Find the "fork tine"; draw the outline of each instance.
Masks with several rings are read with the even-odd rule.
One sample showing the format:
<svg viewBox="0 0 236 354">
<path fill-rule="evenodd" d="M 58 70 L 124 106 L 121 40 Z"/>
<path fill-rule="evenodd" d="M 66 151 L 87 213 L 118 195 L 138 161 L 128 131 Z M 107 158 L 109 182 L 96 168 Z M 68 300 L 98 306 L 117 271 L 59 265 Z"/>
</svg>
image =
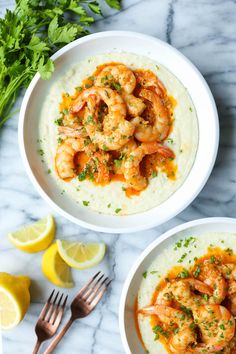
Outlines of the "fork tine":
<svg viewBox="0 0 236 354">
<path fill-rule="evenodd" d="M 73 303 L 76 299 L 77 300 L 78 297 L 82 296 L 82 292 L 83 294 L 86 289 L 87 291 L 87 289 L 97 277 L 101 272 L 100 271 L 94 275 L 80 290 L 77 294 L 74 300 L 73 299 Z"/>
<path fill-rule="evenodd" d="M 81 297 L 84 299 L 88 298 L 93 291 L 100 282 L 104 276 L 104 274 L 102 274 L 101 277 L 99 277 L 97 281 L 90 287 L 88 289 Z"/>
<path fill-rule="evenodd" d="M 55 288 L 50 295 L 47 301 L 43 307 L 39 316 L 40 319 L 44 320 L 46 312 L 47 312 L 50 305 L 50 302 L 52 298 L 55 291 Z"/>
<path fill-rule="evenodd" d="M 57 315 L 53 324 L 54 325 L 57 327 L 60 324 L 64 311 L 68 297 L 68 294 L 65 298 L 63 303 L 61 307 L 60 305 L 59 312 L 58 310 Z"/>
<path fill-rule="evenodd" d="M 98 286 L 96 287 L 94 286 L 90 293 L 91 294 L 87 297 L 86 302 L 89 302 L 90 303 L 94 297 L 95 297 L 98 292 L 102 287 L 104 283 L 108 280 L 108 277 L 106 277 L 103 281 L 99 283 L 97 281 Z"/>
<path fill-rule="evenodd" d="M 95 308 L 95 307 L 99 302 L 103 296 L 109 286 L 111 282 L 111 279 L 105 286 L 103 289 L 98 292 L 92 301 L 91 300 L 90 307 L 91 309 Z"/>
<path fill-rule="evenodd" d="M 53 309 L 59 294 L 59 291 L 58 291 L 55 297 L 53 302 L 51 303 L 48 311 L 46 315 L 44 320 L 47 322 L 49 322 L 49 320 L 51 316 Z"/>
<path fill-rule="evenodd" d="M 61 302 L 63 297 L 63 293 L 62 293 L 56 306 L 54 309 L 53 314 L 52 312 L 51 317 L 48 322 L 52 324 L 55 322 L 55 319 L 57 315 L 59 308 Z"/>
</svg>

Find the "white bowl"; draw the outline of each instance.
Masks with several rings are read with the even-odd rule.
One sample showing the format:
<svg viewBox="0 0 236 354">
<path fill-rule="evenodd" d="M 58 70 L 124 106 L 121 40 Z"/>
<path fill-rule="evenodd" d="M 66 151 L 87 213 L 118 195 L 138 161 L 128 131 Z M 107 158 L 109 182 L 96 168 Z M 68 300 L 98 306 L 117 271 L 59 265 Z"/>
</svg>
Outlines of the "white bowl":
<svg viewBox="0 0 236 354">
<path fill-rule="evenodd" d="M 137 33 L 122 31 L 111 31 L 93 34 L 74 41 L 57 52 L 52 58 L 55 63 L 55 71 L 50 81 L 42 81 L 37 73 L 26 92 L 21 108 L 19 122 L 19 143 L 22 157 L 28 174 L 33 184 L 39 193 L 57 212 L 71 221 L 84 227 L 98 231 L 116 233 L 124 233 L 138 231 L 150 228 L 165 222 L 186 208 L 198 194 L 205 184 L 212 170 L 215 160 L 218 146 L 219 134 L 218 118 L 215 103 L 211 93 L 203 77 L 193 64 L 178 51 L 166 43 L 152 37 Z M 81 207 L 67 197 L 61 197 L 59 188 L 45 172 L 44 167 L 37 152 L 38 124 L 40 109 L 46 93 L 55 80 L 66 72 L 67 68 L 86 58 L 101 53 L 105 53 L 110 51 L 124 51 L 146 56 L 162 64 L 178 78 L 187 89 L 192 99 L 198 115 L 199 133 L 199 144 L 195 161 L 190 173 L 180 188 L 167 200 L 160 205 L 143 213 L 126 216 L 110 216 L 93 212 L 87 208 Z"/>
<path fill-rule="evenodd" d="M 119 319 L 120 331 L 123 345 L 126 353 L 129 354 L 144 354 L 146 353 L 137 335 L 134 312 L 134 306 L 142 279 L 142 275 L 159 254 L 168 246 L 176 242 L 180 238 L 182 239 L 191 235 L 209 232 L 223 232 L 236 233 L 236 219 L 230 218 L 219 218 L 216 217 L 212 218 L 201 219 L 182 224 L 166 232 L 148 246 L 140 256 L 130 271 L 126 279 L 123 289 L 120 302 Z"/>
</svg>

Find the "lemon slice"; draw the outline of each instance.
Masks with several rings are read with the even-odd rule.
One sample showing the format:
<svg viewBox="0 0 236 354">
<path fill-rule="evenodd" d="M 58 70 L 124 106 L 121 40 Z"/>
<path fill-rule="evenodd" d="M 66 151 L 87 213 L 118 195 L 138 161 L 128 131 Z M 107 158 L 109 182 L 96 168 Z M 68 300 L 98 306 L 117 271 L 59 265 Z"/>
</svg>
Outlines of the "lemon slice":
<svg viewBox="0 0 236 354">
<path fill-rule="evenodd" d="M 66 264 L 59 254 L 58 252 L 58 248 L 56 243 L 53 243 L 45 252 L 42 259 L 42 271 L 46 278 L 54 284 L 60 287 L 66 288 L 70 288 L 74 286 L 73 279 L 72 281 L 71 271 L 70 267 Z"/>
<path fill-rule="evenodd" d="M 38 252 L 43 250 L 47 248 L 51 243 L 54 238 L 55 234 L 55 223 L 53 218 L 50 214 L 48 216 L 30 225 L 26 226 L 19 230 L 9 234 L 9 238 L 13 245 L 21 250 L 31 253 Z"/>
<path fill-rule="evenodd" d="M 58 251 L 65 262 L 72 267 L 79 269 L 84 269 L 89 268 L 95 266 L 100 263 L 103 258 L 105 254 L 106 247 L 104 243 L 87 243 L 87 244 L 79 242 L 71 242 L 63 240 L 57 240 Z"/>
<path fill-rule="evenodd" d="M 30 302 L 30 292 L 29 294 L 30 279 L 25 276 L 14 276 L 7 273 L 2 273 L 1 271 L 0 276 L 0 327 L 3 329 L 9 329 L 15 327 L 23 318 L 29 306 Z"/>
</svg>

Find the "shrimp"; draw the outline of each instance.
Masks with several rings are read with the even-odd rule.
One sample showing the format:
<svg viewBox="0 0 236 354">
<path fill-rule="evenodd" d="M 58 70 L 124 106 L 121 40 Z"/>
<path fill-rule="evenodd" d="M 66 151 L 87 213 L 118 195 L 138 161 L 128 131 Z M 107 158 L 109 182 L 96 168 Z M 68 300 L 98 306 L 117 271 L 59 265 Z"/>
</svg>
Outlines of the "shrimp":
<svg viewBox="0 0 236 354">
<path fill-rule="evenodd" d="M 207 304 L 208 302 L 203 296 L 195 294 L 193 290 L 196 290 L 203 294 L 207 294 L 208 296 L 212 296 L 212 291 L 210 287 L 202 282 L 198 280 L 193 278 L 188 278 L 190 279 L 185 279 L 176 281 L 172 283 L 171 288 L 172 293 L 174 297 L 180 304 L 192 309 L 193 310 L 199 306 L 200 305 Z"/>
<path fill-rule="evenodd" d="M 171 150 L 163 145 L 159 143 L 155 142 L 151 142 L 149 143 L 143 143 L 130 153 L 126 160 L 124 164 L 124 176 L 127 182 L 136 190 L 140 191 L 146 188 L 147 184 L 147 178 L 141 175 L 140 170 L 140 164 L 145 155 L 152 154 L 158 152 L 165 156 L 169 156 L 173 154 Z"/>
<path fill-rule="evenodd" d="M 148 89 L 153 88 L 156 94 L 157 94 L 160 96 L 164 96 L 166 91 L 164 86 L 162 83 L 152 71 L 148 70 L 145 70 L 139 69 L 134 71 L 135 76 L 137 81 L 137 86 L 141 88 L 146 88 Z"/>
<path fill-rule="evenodd" d="M 235 317 L 236 315 L 236 292 L 235 292 L 231 294 L 226 297 L 225 305 Z"/>
<path fill-rule="evenodd" d="M 135 126 L 135 135 L 136 139 L 142 142 L 161 141 L 165 140 L 168 135 L 170 130 L 171 122 L 170 115 L 161 97 L 154 92 L 143 88 L 140 92 L 140 96 L 147 100 L 151 102 L 153 109 L 155 113 L 155 118 L 153 126 L 149 124 L 150 123 L 143 118 L 138 116 L 132 119 L 131 121 Z"/>
<path fill-rule="evenodd" d="M 222 273 L 224 277 L 224 278 L 228 280 L 228 294 L 231 295 L 235 293 L 236 293 L 236 265 L 234 264 L 228 263 L 230 264 L 224 264 L 220 266 L 219 267 L 219 268 Z"/>
<path fill-rule="evenodd" d="M 76 168 L 74 160 L 76 153 L 81 152 L 79 151 L 84 151 L 89 154 L 95 151 L 95 147 L 92 143 L 88 145 L 84 145 L 84 139 L 70 138 L 65 139 L 60 145 L 57 146 L 57 149 L 55 159 L 55 166 L 59 177 L 64 180 L 68 180 L 74 178 L 76 175 Z"/>
<path fill-rule="evenodd" d="M 131 70 L 122 64 L 115 64 L 111 65 L 106 65 L 98 75 L 95 82 L 95 86 L 117 88 L 125 102 L 127 106 L 128 112 L 131 116 L 135 116 L 139 115 L 143 112 L 145 108 L 145 104 L 143 103 L 142 99 L 135 97 L 132 93 L 136 86 L 136 80 L 135 76 Z"/>
<path fill-rule="evenodd" d="M 177 325 L 178 329 L 177 333 L 171 335 L 169 342 L 170 347 L 173 353 L 179 353 L 184 350 L 190 345 L 196 342 L 196 335 L 194 331 L 194 323 L 192 318 L 186 315 L 186 313 L 180 310 L 177 310 L 168 306 L 158 305 L 142 308 L 139 313 L 146 315 L 157 315 L 161 321 L 171 327 L 173 331 L 173 324 Z"/>
<path fill-rule="evenodd" d="M 65 137 L 70 137 L 79 138 L 88 136 L 88 135 L 84 127 L 82 126 L 77 128 L 73 128 L 66 126 L 59 126 L 58 129 L 59 134 L 60 134 Z"/>
<path fill-rule="evenodd" d="M 73 112 L 78 112 L 87 103 L 84 120 L 84 126 L 90 138 L 103 150 L 117 150 L 127 143 L 134 132 L 134 128 L 133 124 L 126 120 L 126 107 L 124 101 L 118 93 L 108 88 L 93 87 L 83 91 L 81 95 L 75 100 L 72 109 Z M 108 114 L 103 118 L 102 126 L 98 119 L 97 106 L 100 101 L 104 101 L 108 108 Z"/>
<path fill-rule="evenodd" d="M 206 350 L 207 350 L 207 353 L 216 352 L 221 350 L 228 346 L 234 335 L 235 329 L 235 321 L 231 313 L 223 306 L 215 304 L 205 305 L 201 306 L 194 311 L 194 319 L 199 328 L 201 333 L 201 337 L 204 344 L 199 347 Z"/>
<path fill-rule="evenodd" d="M 87 165 L 90 169 L 93 177 L 96 183 L 101 184 L 105 184 L 109 182 L 110 180 L 109 162 L 110 156 L 109 154 L 102 151 L 98 151 L 98 152 L 93 153 L 89 160 L 88 161 Z"/>
<path fill-rule="evenodd" d="M 67 127 L 69 127 L 75 129 L 80 128 L 81 126 L 81 119 L 77 116 L 74 115 L 70 113 L 66 114 L 64 114 L 62 121 L 63 125 Z"/>
<path fill-rule="evenodd" d="M 120 161 L 120 163 L 116 163 L 118 164 L 114 166 L 115 168 L 115 173 L 118 174 L 123 174 L 124 172 L 124 166 L 126 157 L 137 148 L 137 143 L 133 140 L 135 139 L 130 139 L 128 143 L 126 143 L 120 150 L 119 148 L 118 154 L 119 152 L 118 159 L 115 161 Z"/>
<path fill-rule="evenodd" d="M 229 264 L 224 264 L 220 266 L 219 267 L 224 277 L 228 283 L 228 294 L 226 300 L 227 305 L 226 305 L 234 316 L 236 316 L 236 266 L 235 264 L 227 263 Z"/>
<path fill-rule="evenodd" d="M 165 286 L 158 294 L 155 301 L 155 305 L 163 305 L 170 306 L 172 305 L 173 295 L 171 291 L 171 283 L 167 283 Z"/>
<path fill-rule="evenodd" d="M 134 90 L 136 86 L 136 79 L 134 73 L 126 66 L 122 64 L 114 64 L 116 63 L 109 65 L 105 66 L 97 76 L 96 80 L 95 81 L 95 85 L 101 87 L 108 86 L 112 86 L 115 84 L 113 83 L 118 83 L 122 90 L 128 94 L 132 93 Z"/>
<path fill-rule="evenodd" d="M 220 304 L 224 299 L 227 293 L 227 283 L 217 265 L 213 263 L 211 263 L 211 260 L 205 260 L 200 268 L 200 272 L 198 278 L 213 289 L 213 296 L 209 299 L 209 303 L 214 304 Z"/>
</svg>

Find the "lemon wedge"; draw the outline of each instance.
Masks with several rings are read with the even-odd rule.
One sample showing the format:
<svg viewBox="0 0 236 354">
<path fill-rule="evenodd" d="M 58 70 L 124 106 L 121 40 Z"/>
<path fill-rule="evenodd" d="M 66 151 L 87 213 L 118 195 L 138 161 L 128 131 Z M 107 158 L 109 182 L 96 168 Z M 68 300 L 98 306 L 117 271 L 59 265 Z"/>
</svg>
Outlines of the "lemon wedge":
<svg viewBox="0 0 236 354">
<path fill-rule="evenodd" d="M 70 267 L 66 264 L 59 254 L 58 252 L 58 248 L 56 243 L 53 243 L 45 252 L 42 259 L 42 269 L 43 273 L 48 280 L 54 284 L 60 287 L 66 288 L 70 288 L 74 286 L 73 279 L 72 281 L 71 271 Z"/>
<path fill-rule="evenodd" d="M 50 215 L 44 218 L 39 220 L 31 225 L 25 226 L 21 229 L 17 231 L 13 232 L 8 235 L 10 240 L 14 246 L 21 250 L 26 252 L 33 253 L 41 251 L 47 248 L 51 243 L 54 238 L 55 234 L 55 223 L 53 217 Z"/>
<path fill-rule="evenodd" d="M 15 327 L 23 318 L 29 306 L 30 302 L 30 295 L 29 291 L 30 281 L 29 277 L 23 276 L 14 276 L 7 273 L 0 272 L 0 327 L 5 330 Z"/>
<path fill-rule="evenodd" d="M 72 267 L 79 269 L 84 269 L 89 268 L 95 266 L 100 263 L 104 256 L 105 255 L 106 247 L 104 243 L 87 243 L 87 244 L 80 242 L 71 242 L 63 240 L 57 240 L 58 251 L 60 255 L 66 263 Z"/>
</svg>

